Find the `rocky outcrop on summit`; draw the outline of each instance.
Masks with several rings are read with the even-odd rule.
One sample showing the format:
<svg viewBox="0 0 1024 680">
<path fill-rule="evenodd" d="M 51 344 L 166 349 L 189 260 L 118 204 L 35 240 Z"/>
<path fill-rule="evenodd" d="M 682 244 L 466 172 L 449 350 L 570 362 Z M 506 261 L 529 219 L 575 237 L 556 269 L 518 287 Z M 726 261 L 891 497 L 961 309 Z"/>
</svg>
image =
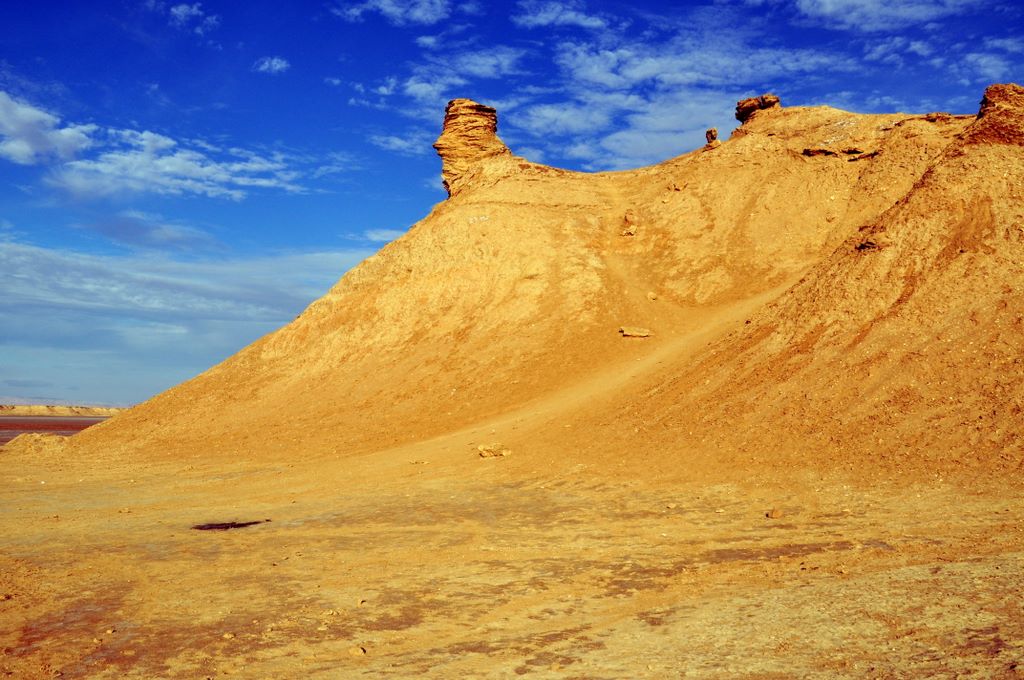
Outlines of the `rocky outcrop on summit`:
<svg viewBox="0 0 1024 680">
<path fill-rule="evenodd" d="M 456 192 L 459 182 L 468 171 L 481 160 L 498 155 L 511 155 L 510 149 L 496 136 L 497 122 L 497 114 L 494 108 L 466 99 L 454 99 L 449 102 L 445 111 L 442 133 L 433 146 L 441 158 L 443 165 L 442 171 L 443 183 L 450 196 Z"/>
<path fill-rule="evenodd" d="M 760 96 L 749 98 L 737 102 L 735 114 L 736 119 L 742 123 L 747 121 L 755 112 L 773 107 L 780 106 L 780 100 L 778 96 L 770 93 L 766 93 Z"/>
<path fill-rule="evenodd" d="M 967 132 L 966 139 L 967 143 L 990 143 L 1020 145 L 1024 142 L 1024 87 L 1011 83 L 991 85 L 987 88 L 981 101 L 976 121 Z"/>
</svg>

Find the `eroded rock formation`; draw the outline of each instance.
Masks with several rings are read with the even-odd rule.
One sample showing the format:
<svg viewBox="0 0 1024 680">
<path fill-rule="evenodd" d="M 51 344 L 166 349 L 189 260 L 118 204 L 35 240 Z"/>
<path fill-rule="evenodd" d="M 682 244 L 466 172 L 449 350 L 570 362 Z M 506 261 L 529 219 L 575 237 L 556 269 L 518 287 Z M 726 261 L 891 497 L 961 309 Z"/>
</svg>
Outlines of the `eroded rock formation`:
<svg viewBox="0 0 1024 680">
<path fill-rule="evenodd" d="M 454 99 L 449 102 L 445 111 L 442 133 L 433 146 L 441 158 L 443 165 L 442 171 L 443 183 L 450 196 L 456 192 L 459 182 L 472 167 L 483 159 L 499 155 L 512 154 L 496 134 L 497 124 L 497 114 L 494 108 L 466 99 Z"/>
<path fill-rule="evenodd" d="M 749 119 L 755 112 L 773 107 L 780 106 L 780 100 L 778 96 L 770 93 L 766 93 L 760 96 L 749 98 L 737 102 L 735 114 L 736 119 L 742 123 Z"/>
<path fill-rule="evenodd" d="M 1024 87 L 1013 83 L 1008 84 L 994 84 L 987 88 L 981 101 L 976 123 L 970 129 L 967 141 L 974 143 L 995 143 L 1020 145 L 1024 140 Z"/>
</svg>

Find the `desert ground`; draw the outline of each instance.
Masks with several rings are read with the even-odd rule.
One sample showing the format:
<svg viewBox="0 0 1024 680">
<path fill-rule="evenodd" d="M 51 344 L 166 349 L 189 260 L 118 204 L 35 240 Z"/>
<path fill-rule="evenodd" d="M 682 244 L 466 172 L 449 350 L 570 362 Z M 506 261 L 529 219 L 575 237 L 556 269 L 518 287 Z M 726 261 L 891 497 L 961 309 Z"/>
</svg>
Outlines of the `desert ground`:
<svg viewBox="0 0 1024 680">
<path fill-rule="evenodd" d="M 1024 87 L 997 84 L 986 91 L 977 114 L 856 114 L 827 107 L 787 107 L 768 96 L 738 106 L 739 127 L 729 138 L 656 166 L 620 173 L 576 174 L 517 158 L 497 137 L 495 111 L 464 99 L 450 103 L 437 149 L 450 196 L 400 239 L 352 271 L 299 318 L 190 381 L 70 438 L 25 434 L 0 449 L 0 672 L 15 678 L 372 678 L 376 677 L 473 678 L 1015 678 L 1024 676 L 1024 419 Z"/>
</svg>

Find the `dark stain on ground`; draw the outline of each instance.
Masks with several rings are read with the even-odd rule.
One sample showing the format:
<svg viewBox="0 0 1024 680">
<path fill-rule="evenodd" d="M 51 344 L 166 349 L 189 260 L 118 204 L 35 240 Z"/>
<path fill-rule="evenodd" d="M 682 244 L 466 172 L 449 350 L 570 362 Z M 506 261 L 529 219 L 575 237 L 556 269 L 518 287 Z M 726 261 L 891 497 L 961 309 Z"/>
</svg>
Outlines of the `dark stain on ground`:
<svg viewBox="0 0 1024 680">
<path fill-rule="evenodd" d="M 247 527 L 272 521 L 269 519 L 244 522 L 236 522 L 210 523 L 194 525 L 191 528 L 195 530 L 206 531 L 224 531 L 234 529 Z"/>
</svg>

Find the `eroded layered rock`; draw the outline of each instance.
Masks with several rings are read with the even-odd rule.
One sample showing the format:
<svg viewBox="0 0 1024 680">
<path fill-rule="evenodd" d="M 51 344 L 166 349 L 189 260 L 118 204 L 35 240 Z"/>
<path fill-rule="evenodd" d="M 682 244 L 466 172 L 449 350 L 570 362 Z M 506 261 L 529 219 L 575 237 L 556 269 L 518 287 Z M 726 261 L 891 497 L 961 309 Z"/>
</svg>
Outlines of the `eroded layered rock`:
<svg viewBox="0 0 1024 680">
<path fill-rule="evenodd" d="M 466 99 L 454 99 L 449 102 L 446 108 L 442 133 L 433 146 L 441 158 L 443 183 L 450 196 L 458 190 L 460 181 L 475 165 L 488 158 L 512 153 L 496 134 L 497 124 L 497 114 L 494 108 Z"/>
<path fill-rule="evenodd" d="M 780 105 L 780 100 L 778 96 L 770 93 L 766 93 L 760 96 L 749 98 L 737 102 L 735 114 L 736 119 L 743 123 L 755 113 L 760 110 L 768 109 Z"/>
<path fill-rule="evenodd" d="M 966 131 L 966 140 L 970 143 L 993 143 L 1019 145 L 1024 144 L 1024 87 L 1013 83 L 1008 84 L 994 84 L 987 88 L 981 101 L 976 122 Z"/>
</svg>

